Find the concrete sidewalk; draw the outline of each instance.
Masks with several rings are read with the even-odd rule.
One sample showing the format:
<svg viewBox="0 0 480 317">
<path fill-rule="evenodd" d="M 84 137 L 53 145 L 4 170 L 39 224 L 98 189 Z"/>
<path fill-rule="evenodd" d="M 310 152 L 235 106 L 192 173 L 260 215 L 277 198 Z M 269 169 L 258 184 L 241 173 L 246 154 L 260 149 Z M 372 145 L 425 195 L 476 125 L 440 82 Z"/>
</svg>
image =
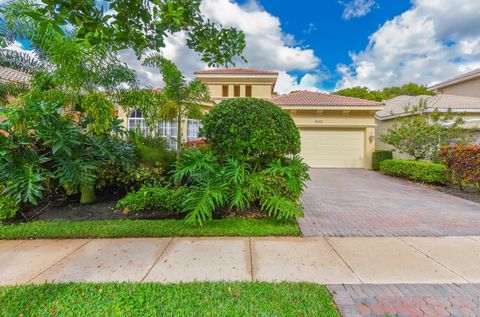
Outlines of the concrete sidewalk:
<svg viewBox="0 0 480 317">
<path fill-rule="evenodd" d="M 83 281 L 88 282 L 125 281 L 151 281 L 166 283 L 196 281 L 305 281 L 326 284 L 389 284 L 408 283 L 413 284 L 480 283 L 480 237 L 400 238 L 369 238 L 197 238 L 56 240 L 0 241 L 0 285 L 51 282 Z"/>
</svg>

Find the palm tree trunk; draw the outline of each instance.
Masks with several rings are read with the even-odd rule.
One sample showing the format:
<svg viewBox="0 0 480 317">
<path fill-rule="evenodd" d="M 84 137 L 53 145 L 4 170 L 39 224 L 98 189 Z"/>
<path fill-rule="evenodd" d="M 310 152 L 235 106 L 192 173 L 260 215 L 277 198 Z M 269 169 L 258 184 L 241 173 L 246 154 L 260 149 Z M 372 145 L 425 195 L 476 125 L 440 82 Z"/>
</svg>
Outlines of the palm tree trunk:
<svg viewBox="0 0 480 317">
<path fill-rule="evenodd" d="M 176 153 L 177 163 L 180 157 L 181 149 L 183 132 L 182 127 L 182 116 L 179 112 L 177 119 L 177 146 Z"/>
</svg>

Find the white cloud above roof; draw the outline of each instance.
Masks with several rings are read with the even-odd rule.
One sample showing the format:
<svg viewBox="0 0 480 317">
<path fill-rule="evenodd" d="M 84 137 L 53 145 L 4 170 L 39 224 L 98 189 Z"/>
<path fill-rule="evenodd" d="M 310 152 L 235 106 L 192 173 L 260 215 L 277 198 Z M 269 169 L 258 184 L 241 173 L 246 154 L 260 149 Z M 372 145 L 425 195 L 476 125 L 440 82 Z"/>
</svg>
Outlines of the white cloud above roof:
<svg viewBox="0 0 480 317">
<path fill-rule="evenodd" d="M 309 87 L 312 80 L 318 76 L 318 69 L 321 64 L 320 60 L 312 49 L 308 49 L 300 46 L 293 36 L 283 32 L 280 19 L 266 11 L 255 1 L 250 1 L 242 6 L 231 0 L 203 0 L 201 10 L 209 19 L 226 27 L 237 27 L 245 33 L 247 43 L 244 55 L 248 61 L 247 65 L 238 60 L 235 66 L 279 71 L 283 73 L 281 91 L 294 90 L 297 86 L 304 87 Z M 206 64 L 202 62 L 198 54 L 186 47 L 186 38 L 184 33 L 178 33 L 167 39 L 167 46 L 163 51 L 166 57 L 175 62 L 186 76 L 193 78 L 193 71 L 207 68 Z M 142 67 L 132 52 L 127 51 L 122 53 L 123 60 L 133 67 L 138 70 L 140 81 L 150 86 L 162 86 L 161 77 L 156 70 Z M 304 78 L 298 82 L 291 76 L 285 73 L 291 71 L 301 71 L 307 74 Z"/>
<path fill-rule="evenodd" d="M 392 85 L 401 85 L 411 81 L 428 85 L 441 81 L 464 72 L 480 67 L 480 20 L 477 15 L 480 10 L 480 1 L 462 0 L 412 0 L 413 4 L 411 9 L 387 22 L 374 33 L 370 37 L 368 46 L 362 51 L 350 54 L 353 62 L 349 65 L 339 64 L 337 70 L 341 76 L 341 80 L 337 84 L 337 89 L 355 86 L 367 86 L 374 89 Z"/>
</svg>

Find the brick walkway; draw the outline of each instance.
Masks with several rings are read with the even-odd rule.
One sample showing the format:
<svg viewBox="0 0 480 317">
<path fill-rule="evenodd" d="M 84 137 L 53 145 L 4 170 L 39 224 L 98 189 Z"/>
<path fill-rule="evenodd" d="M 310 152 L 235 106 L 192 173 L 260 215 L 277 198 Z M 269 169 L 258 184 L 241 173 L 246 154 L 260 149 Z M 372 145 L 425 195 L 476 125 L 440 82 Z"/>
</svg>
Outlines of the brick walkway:
<svg viewBox="0 0 480 317">
<path fill-rule="evenodd" d="M 370 317 L 401 316 L 430 316 L 438 317 L 457 316 L 462 317 L 473 316 L 480 316 L 480 284 L 444 284 L 440 285 L 428 284 L 404 284 L 396 285 L 387 284 L 383 285 L 329 285 L 328 287 L 333 296 L 339 310 L 343 317 L 355 317 L 366 316 Z"/>
<path fill-rule="evenodd" d="M 302 198 L 302 202 L 305 207 L 305 217 L 298 220 L 304 236 L 339 236 L 343 237 L 360 236 L 453 236 L 480 235 L 480 204 L 469 201 L 402 180 L 361 169 L 312 169 L 311 174 L 312 180 Z"/>
</svg>

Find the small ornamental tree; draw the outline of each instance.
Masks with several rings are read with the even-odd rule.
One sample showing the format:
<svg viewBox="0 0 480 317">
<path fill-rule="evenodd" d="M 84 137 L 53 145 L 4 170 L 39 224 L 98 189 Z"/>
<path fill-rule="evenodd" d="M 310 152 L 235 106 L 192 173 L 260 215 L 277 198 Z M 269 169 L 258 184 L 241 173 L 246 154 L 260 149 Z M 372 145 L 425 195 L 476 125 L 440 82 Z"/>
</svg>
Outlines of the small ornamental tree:
<svg viewBox="0 0 480 317">
<path fill-rule="evenodd" d="M 419 105 L 410 107 L 405 107 L 405 115 L 396 119 L 393 125 L 388 130 L 386 134 L 380 136 L 381 141 L 391 145 L 402 153 L 408 154 L 416 160 L 432 160 L 442 145 L 447 145 L 450 140 L 454 140 L 461 143 L 466 140 L 466 131 L 460 127 L 463 122 L 462 117 L 456 117 L 450 110 L 446 112 L 441 112 L 437 109 L 433 110 L 429 109 L 423 100 Z"/>
<path fill-rule="evenodd" d="M 462 188 L 466 185 L 476 186 L 480 190 L 480 145 L 453 145 L 455 146 L 442 147 L 442 148 L 438 155 L 443 161 L 443 162 L 449 169 L 451 179 Z"/>
<path fill-rule="evenodd" d="M 223 101 L 217 105 L 204 117 L 202 132 L 207 141 L 212 147 L 213 152 L 220 157 L 249 160 L 258 162 L 300 153 L 300 137 L 299 132 L 292 118 L 280 108 L 269 101 L 252 98 L 236 98 Z"/>
</svg>

